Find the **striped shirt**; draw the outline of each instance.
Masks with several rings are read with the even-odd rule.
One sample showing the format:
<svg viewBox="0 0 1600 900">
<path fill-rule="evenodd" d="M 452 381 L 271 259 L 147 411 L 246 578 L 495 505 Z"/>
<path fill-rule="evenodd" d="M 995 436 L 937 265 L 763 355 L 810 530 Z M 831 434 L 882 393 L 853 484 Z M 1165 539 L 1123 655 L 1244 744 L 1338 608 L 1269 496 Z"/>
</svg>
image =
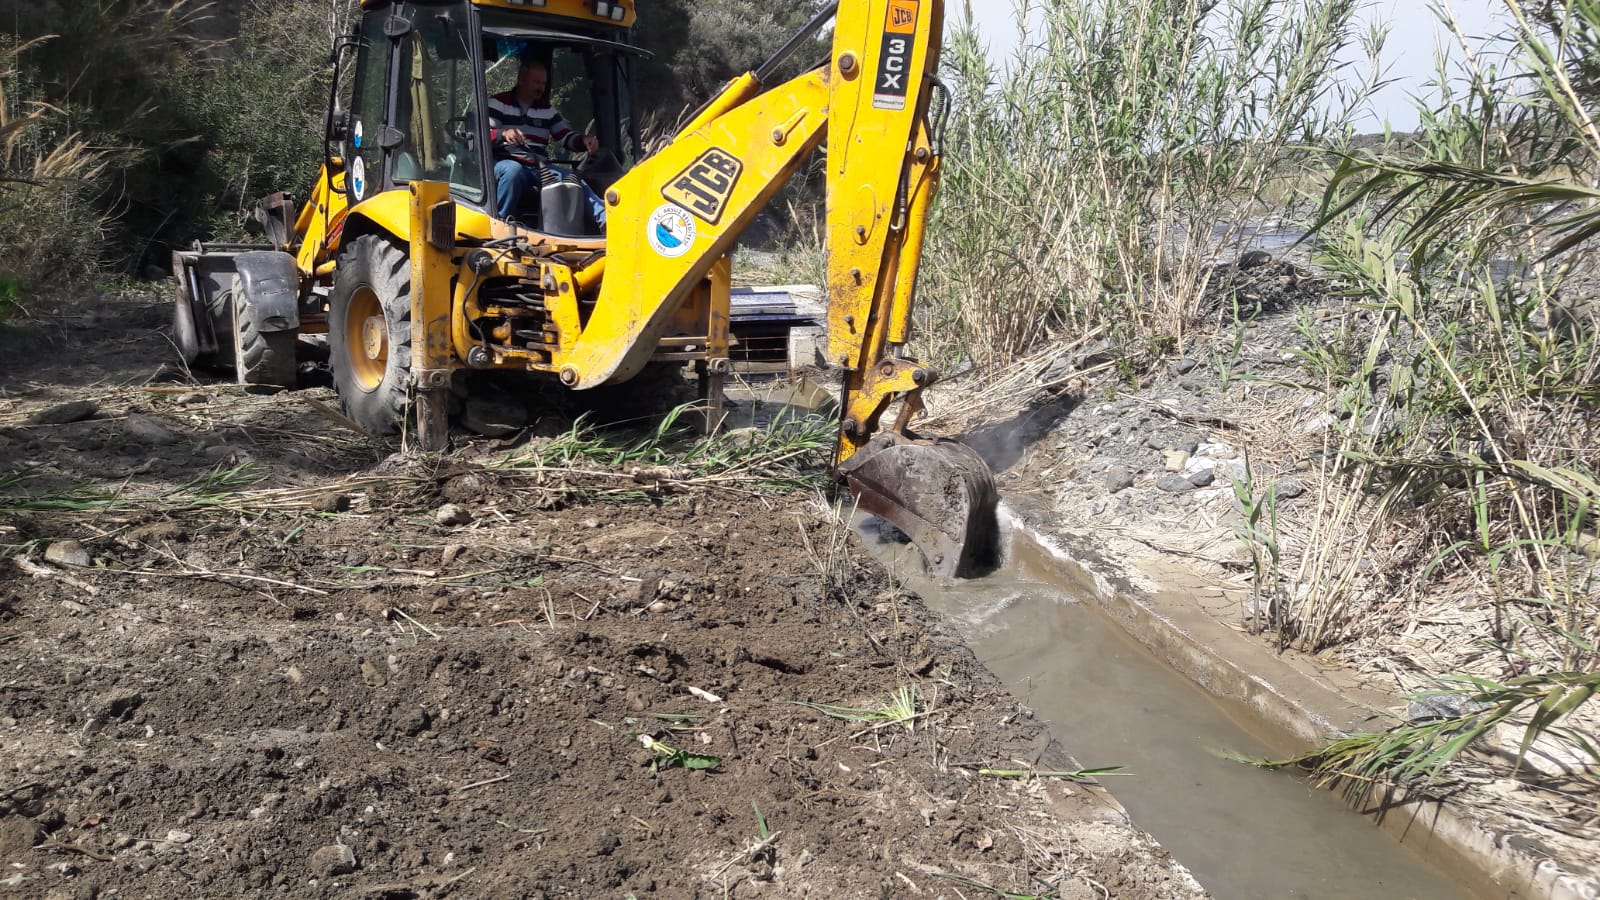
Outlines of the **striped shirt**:
<svg viewBox="0 0 1600 900">
<path fill-rule="evenodd" d="M 492 95 L 488 103 L 489 113 L 490 139 L 498 157 L 516 159 L 527 164 L 537 164 L 548 159 L 548 145 L 555 140 L 572 152 L 581 152 L 584 148 L 582 135 L 571 128 L 558 111 L 542 98 L 531 105 L 523 106 L 516 99 L 514 90 Z M 523 132 L 527 143 L 509 145 L 498 143 L 500 133 L 509 129 L 517 129 Z"/>
</svg>

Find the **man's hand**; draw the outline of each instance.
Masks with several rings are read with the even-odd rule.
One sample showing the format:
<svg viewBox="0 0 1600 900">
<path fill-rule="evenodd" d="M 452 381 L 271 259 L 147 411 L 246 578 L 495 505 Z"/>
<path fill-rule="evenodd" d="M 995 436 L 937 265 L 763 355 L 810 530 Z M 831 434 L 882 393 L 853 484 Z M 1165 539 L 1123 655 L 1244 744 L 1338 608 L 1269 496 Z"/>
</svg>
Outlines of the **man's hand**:
<svg viewBox="0 0 1600 900">
<path fill-rule="evenodd" d="M 594 153 L 598 151 L 600 147 L 600 142 L 596 136 L 586 134 L 581 136 L 581 143 L 587 153 Z"/>
<path fill-rule="evenodd" d="M 520 129 L 512 128 L 500 131 L 500 136 L 503 144 L 509 145 L 514 144 L 522 144 L 526 143 L 526 136 Z"/>
</svg>

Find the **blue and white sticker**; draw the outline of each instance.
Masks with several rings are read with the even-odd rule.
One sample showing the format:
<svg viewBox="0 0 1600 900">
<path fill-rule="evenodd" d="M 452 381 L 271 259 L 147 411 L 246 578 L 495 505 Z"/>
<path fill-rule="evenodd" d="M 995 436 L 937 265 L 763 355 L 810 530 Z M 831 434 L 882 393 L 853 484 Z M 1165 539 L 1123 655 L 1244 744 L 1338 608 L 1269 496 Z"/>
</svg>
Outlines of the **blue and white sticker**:
<svg viewBox="0 0 1600 900">
<path fill-rule="evenodd" d="M 363 141 L 363 125 L 358 119 L 354 124 L 352 134 L 352 142 L 354 147 L 358 149 L 362 147 Z"/>
<path fill-rule="evenodd" d="M 352 160 L 350 172 L 350 188 L 353 196 L 359 200 L 364 197 L 366 185 L 364 159 L 358 155 Z"/>
<path fill-rule="evenodd" d="M 668 203 L 659 207 L 649 217 L 647 225 L 647 238 L 650 245 L 660 256 L 667 258 L 681 257 L 689 251 L 696 237 L 696 227 L 694 219 L 688 211 L 677 205 Z"/>
</svg>

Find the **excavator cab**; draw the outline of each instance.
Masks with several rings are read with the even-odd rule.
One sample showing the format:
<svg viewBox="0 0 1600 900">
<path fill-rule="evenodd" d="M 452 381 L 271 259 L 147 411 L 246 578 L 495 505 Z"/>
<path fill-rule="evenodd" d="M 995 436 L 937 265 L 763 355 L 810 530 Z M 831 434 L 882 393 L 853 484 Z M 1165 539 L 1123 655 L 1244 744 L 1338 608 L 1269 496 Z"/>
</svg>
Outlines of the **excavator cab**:
<svg viewBox="0 0 1600 900">
<path fill-rule="evenodd" d="M 605 19 L 590 14 L 587 21 L 532 6 L 497 6 L 459 2 L 372 4 L 361 20 L 348 111 L 341 116 L 337 155 L 349 163 L 348 202 L 353 206 L 384 191 L 403 190 L 413 181 L 444 182 L 458 205 L 493 215 L 495 155 L 489 138 L 490 98 L 513 89 L 521 64 L 536 59 L 550 74 L 549 98 L 573 128 L 596 136 L 602 150 L 582 160 L 568 158 L 561 148 L 551 148 L 551 167 L 581 177 L 593 191 L 604 191 L 639 154 L 639 133 L 629 108 L 632 61 L 642 52 L 626 43 L 632 8 L 607 4 Z M 565 183 L 527 192 L 515 219 L 530 230 L 569 235 L 599 235 L 593 222 L 586 222 L 568 196 L 578 179 L 568 178 Z"/>
</svg>

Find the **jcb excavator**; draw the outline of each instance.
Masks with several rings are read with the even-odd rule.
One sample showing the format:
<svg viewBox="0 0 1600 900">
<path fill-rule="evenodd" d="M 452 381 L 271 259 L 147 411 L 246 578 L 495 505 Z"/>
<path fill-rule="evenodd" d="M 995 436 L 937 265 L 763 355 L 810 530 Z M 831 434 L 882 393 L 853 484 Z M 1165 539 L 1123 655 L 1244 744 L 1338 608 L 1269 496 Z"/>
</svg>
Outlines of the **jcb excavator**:
<svg viewBox="0 0 1600 900">
<path fill-rule="evenodd" d="M 842 0 L 829 4 L 764 65 L 733 80 L 653 155 L 640 153 L 639 118 L 632 110 L 634 0 L 362 0 L 358 26 L 335 44 L 324 162 L 310 199 L 300 205 L 281 193 L 257 203 L 254 215 L 270 245 L 211 244 L 176 253 L 176 339 L 188 359 L 230 365 L 246 385 L 293 387 L 298 335 L 325 333 L 335 385 L 345 414 L 373 434 L 409 428 L 425 450 L 444 446 L 451 378 L 467 369 L 548 372 L 574 391 L 629 380 L 653 363 L 694 366 L 707 409 L 720 410 L 723 378 L 730 372 L 730 256 L 736 237 L 826 137 L 827 355 L 844 373 L 835 465 L 862 507 L 905 531 L 937 574 L 968 576 L 993 557 L 997 535 L 994 480 L 984 462 L 962 443 L 917 438 L 906 429 L 937 373 L 904 353 L 927 217 L 940 172 L 939 134 L 946 101 L 935 77 L 944 22 L 942 0 Z M 591 125 L 601 148 L 576 173 L 604 200 L 603 230 L 586 213 L 577 178 L 547 178 L 510 217 L 496 216 L 490 99 L 528 58 L 542 61 L 566 119 Z M 782 84 L 768 84 L 789 56 L 811 46 L 831 19 L 833 45 L 826 61 Z M 896 399 L 900 412 L 886 429 L 879 422 Z"/>
</svg>

